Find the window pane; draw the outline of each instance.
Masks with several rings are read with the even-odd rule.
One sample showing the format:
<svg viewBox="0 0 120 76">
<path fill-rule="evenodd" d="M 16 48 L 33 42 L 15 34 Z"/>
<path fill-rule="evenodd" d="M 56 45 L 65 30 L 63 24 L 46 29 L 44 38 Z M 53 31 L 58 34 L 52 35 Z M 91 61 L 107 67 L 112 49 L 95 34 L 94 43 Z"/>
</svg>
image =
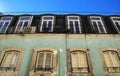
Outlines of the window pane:
<svg viewBox="0 0 120 76">
<path fill-rule="evenodd" d="M 18 23 L 18 27 L 22 27 L 23 21 L 21 21 Z"/>
<path fill-rule="evenodd" d="M 118 21 L 120 21 L 120 18 L 113 18 L 113 20 Z"/>
<path fill-rule="evenodd" d="M 28 20 L 32 17 L 21 17 L 20 20 Z"/>
<path fill-rule="evenodd" d="M 48 30 L 51 31 L 52 29 L 51 30 L 52 26 L 52 21 L 49 21 L 48 24 Z"/>
<path fill-rule="evenodd" d="M 25 21 L 23 26 L 26 27 L 28 26 L 28 21 Z"/>
<path fill-rule="evenodd" d="M 79 21 L 75 21 L 76 33 L 80 33 L 79 28 L 80 28 L 78 22 Z"/>
<path fill-rule="evenodd" d="M 69 20 L 78 20 L 78 17 L 69 17 Z"/>
<path fill-rule="evenodd" d="M 93 22 L 93 27 L 96 32 L 99 32 L 96 22 Z"/>
<path fill-rule="evenodd" d="M 79 52 L 79 57 L 80 63 L 80 67 L 88 67 L 87 63 L 86 54 L 85 52 Z"/>
<path fill-rule="evenodd" d="M 11 20 L 13 18 L 9 17 L 2 17 L 1 20 Z"/>
<path fill-rule="evenodd" d="M 44 62 L 44 53 L 39 53 L 37 66 L 39 68 L 43 68 Z"/>
<path fill-rule="evenodd" d="M 107 68 L 108 67 L 114 67 L 112 65 L 112 61 L 110 55 L 108 51 L 106 51 L 105 53 L 104 51 L 104 56 Z"/>
<path fill-rule="evenodd" d="M 46 29 L 47 25 L 47 21 L 43 21 L 42 27 L 42 31 L 44 31 Z"/>
<path fill-rule="evenodd" d="M 45 64 L 45 68 L 52 68 L 52 54 L 51 53 L 47 53 L 46 51 L 46 59 Z"/>
<path fill-rule="evenodd" d="M 0 30 L 2 26 L 3 26 L 4 22 L 0 22 Z"/>
<path fill-rule="evenodd" d="M 52 17 L 44 17 L 44 20 L 52 20 L 54 18 Z"/>
<path fill-rule="evenodd" d="M 7 26 L 8 28 L 9 22 L 5 22 L 5 23 L 1 30 L 1 33 L 5 33 Z"/>
<path fill-rule="evenodd" d="M 100 28 L 101 33 L 105 33 L 105 31 L 101 23 L 102 22 L 98 22 L 99 30 Z"/>
<path fill-rule="evenodd" d="M 10 66 L 13 67 L 15 67 L 16 66 L 19 55 L 19 53 L 18 52 L 14 52 L 13 55 L 12 61 Z"/>
<path fill-rule="evenodd" d="M 12 52 L 6 52 L 4 57 L 2 63 L 1 67 L 10 67 L 11 59 L 12 61 Z"/>
<path fill-rule="evenodd" d="M 79 67 L 78 56 L 78 52 L 72 52 L 71 54 L 72 66 L 73 67 Z"/>
<path fill-rule="evenodd" d="M 73 33 L 74 33 L 73 21 L 70 21 L 70 32 Z"/>
<path fill-rule="evenodd" d="M 120 62 L 118 57 L 117 52 L 115 52 L 111 51 L 111 56 L 113 60 L 113 67 L 120 67 Z"/>
</svg>

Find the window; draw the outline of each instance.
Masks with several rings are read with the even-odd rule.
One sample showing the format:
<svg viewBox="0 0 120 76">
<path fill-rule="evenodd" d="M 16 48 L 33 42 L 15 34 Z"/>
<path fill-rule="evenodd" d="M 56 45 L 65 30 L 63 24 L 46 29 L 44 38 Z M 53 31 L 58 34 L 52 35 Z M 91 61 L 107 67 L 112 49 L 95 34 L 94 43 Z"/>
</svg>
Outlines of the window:
<svg viewBox="0 0 120 76">
<path fill-rule="evenodd" d="M 6 33 L 7 29 L 9 26 L 13 18 L 14 17 L 2 17 L 0 21 L 0 33 Z"/>
<path fill-rule="evenodd" d="M 21 16 L 21 18 L 20 16 L 15 30 L 14 33 L 19 33 L 23 31 L 24 27 L 29 27 L 31 24 L 33 16 Z"/>
<path fill-rule="evenodd" d="M 120 33 L 120 17 L 111 17 L 111 19 L 117 32 Z"/>
<path fill-rule="evenodd" d="M 80 20 L 79 16 L 67 16 L 68 28 L 70 31 L 70 33 L 82 33 L 81 28 Z"/>
<path fill-rule="evenodd" d="M 33 75 L 38 76 L 36 75 L 43 76 L 41 75 L 48 76 L 55 76 L 56 74 L 56 70 L 57 66 L 56 68 L 57 62 L 57 50 L 52 48 L 41 48 L 39 49 L 34 49 L 34 52 L 32 58 L 31 66 L 29 74 L 30 76 Z"/>
<path fill-rule="evenodd" d="M 102 55 L 101 56 L 103 60 L 103 64 L 105 72 L 109 73 L 108 74 L 116 76 L 116 75 L 119 76 L 120 74 L 120 60 L 119 51 L 117 49 L 111 48 L 105 48 L 101 50 Z"/>
<path fill-rule="evenodd" d="M 2 61 L 1 66 L 0 64 L 1 69 L 11 70 L 15 70 L 17 61 L 19 56 L 19 52 L 12 50 L 14 51 L 9 51 L 5 52 L 5 54 Z"/>
<path fill-rule="evenodd" d="M 71 52 L 71 58 L 72 68 L 72 72 L 89 72 L 88 65 L 86 57 L 86 53 L 82 51 L 76 50 L 73 52 Z"/>
<path fill-rule="evenodd" d="M 91 75 L 92 76 L 93 74 L 91 67 L 92 69 L 92 67 L 90 63 L 91 63 L 90 57 L 88 52 L 87 49 L 81 48 L 70 48 L 67 53 L 67 57 L 68 63 L 67 62 L 68 66 L 68 72 L 69 76 L 80 75 Z"/>
<path fill-rule="evenodd" d="M 95 31 L 101 33 L 107 33 L 105 26 L 101 17 L 97 16 L 90 16 L 90 20 L 93 28 L 94 30 Z"/>
<path fill-rule="evenodd" d="M 36 69 L 38 71 L 51 71 L 52 69 L 52 59 L 53 53 L 48 51 L 44 52 L 39 52 L 37 55 Z"/>
<path fill-rule="evenodd" d="M 23 49 L 13 48 L 9 48 L 7 49 L 3 49 L 5 50 L 1 51 L 0 58 L 0 75 L 2 76 L 6 75 L 7 76 L 15 76 L 16 75 L 17 76 L 18 74 L 19 69 L 22 57 L 23 53 Z"/>
<path fill-rule="evenodd" d="M 42 16 L 42 20 L 40 30 L 40 32 L 45 32 L 45 31 L 49 32 L 53 32 L 53 28 L 54 20 L 54 16 Z"/>
</svg>

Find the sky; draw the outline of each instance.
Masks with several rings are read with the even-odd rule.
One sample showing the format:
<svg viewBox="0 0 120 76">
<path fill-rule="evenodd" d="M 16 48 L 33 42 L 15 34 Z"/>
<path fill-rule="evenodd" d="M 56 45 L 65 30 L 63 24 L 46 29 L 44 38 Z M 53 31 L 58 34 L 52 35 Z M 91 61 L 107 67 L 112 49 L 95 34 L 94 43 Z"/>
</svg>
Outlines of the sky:
<svg viewBox="0 0 120 76">
<path fill-rule="evenodd" d="M 0 0 L 0 12 L 7 13 L 48 13 L 46 12 L 51 13 L 80 13 L 87 14 L 91 13 L 96 14 L 98 13 L 103 14 L 120 14 L 120 0 Z"/>
</svg>

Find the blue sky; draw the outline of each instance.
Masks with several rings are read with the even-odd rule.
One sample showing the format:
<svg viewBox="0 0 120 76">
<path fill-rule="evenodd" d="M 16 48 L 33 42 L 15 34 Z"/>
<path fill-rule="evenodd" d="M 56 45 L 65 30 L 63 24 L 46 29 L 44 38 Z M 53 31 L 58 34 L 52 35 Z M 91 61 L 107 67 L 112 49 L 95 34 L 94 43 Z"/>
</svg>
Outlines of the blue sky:
<svg viewBox="0 0 120 76">
<path fill-rule="evenodd" d="M 58 13 L 96 13 L 107 14 L 105 13 L 114 14 L 120 14 L 120 0 L 0 0 L 0 12 L 35 12 L 39 13 L 40 12 L 44 12 L 42 13 L 49 11 L 49 12 Z"/>
</svg>

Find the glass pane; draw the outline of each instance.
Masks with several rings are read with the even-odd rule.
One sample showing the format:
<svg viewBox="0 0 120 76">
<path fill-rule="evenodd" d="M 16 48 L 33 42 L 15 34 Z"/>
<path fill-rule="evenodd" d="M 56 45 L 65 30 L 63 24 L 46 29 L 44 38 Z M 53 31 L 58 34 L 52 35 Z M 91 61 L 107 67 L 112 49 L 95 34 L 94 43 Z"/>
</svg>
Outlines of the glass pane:
<svg viewBox="0 0 120 76">
<path fill-rule="evenodd" d="M 9 22 L 5 22 L 5 23 L 1 30 L 1 33 L 5 33 L 7 26 L 8 28 Z"/>
<path fill-rule="evenodd" d="M 44 62 L 44 53 L 39 53 L 38 60 L 37 67 L 42 68 L 43 68 Z"/>
<path fill-rule="evenodd" d="M 104 56 L 107 68 L 108 67 L 114 67 L 112 65 L 112 61 L 110 56 L 109 51 L 103 52 L 104 54 Z"/>
<path fill-rule="evenodd" d="M 78 22 L 79 21 L 75 21 L 76 33 L 80 33 L 79 28 L 80 28 Z"/>
<path fill-rule="evenodd" d="M 0 30 L 2 26 L 3 26 L 4 22 L 0 22 Z"/>
<path fill-rule="evenodd" d="M 69 20 L 78 20 L 78 17 L 69 17 Z"/>
<path fill-rule="evenodd" d="M 2 17 L 1 20 L 11 20 L 13 18 L 9 17 Z"/>
<path fill-rule="evenodd" d="M 120 23 L 116 22 L 115 23 L 117 27 L 117 31 L 118 29 L 120 32 Z"/>
<path fill-rule="evenodd" d="M 90 18 L 93 20 L 100 20 L 100 18 Z"/>
<path fill-rule="evenodd" d="M 43 21 L 42 27 L 42 31 L 44 31 L 46 29 L 47 25 L 47 21 Z"/>
<path fill-rule="evenodd" d="M 73 21 L 70 21 L 70 32 L 73 33 L 74 33 Z"/>
<path fill-rule="evenodd" d="M 26 27 L 28 26 L 28 21 L 25 21 L 23 26 Z"/>
<path fill-rule="evenodd" d="M 79 57 L 80 63 L 80 67 L 88 67 L 87 63 L 86 54 L 85 52 L 79 52 Z"/>
<path fill-rule="evenodd" d="M 111 51 L 111 55 L 113 60 L 113 66 L 116 67 L 120 67 L 120 61 L 118 57 L 117 52 L 115 52 Z"/>
<path fill-rule="evenodd" d="M 11 64 L 11 65 L 9 66 L 14 67 L 16 66 L 19 55 L 19 53 L 18 52 L 14 52 Z"/>
<path fill-rule="evenodd" d="M 21 21 L 18 23 L 18 27 L 21 27 L 23 23 L 23 21 Z"/>
<path fill-rule="evenodd" d="M 120 18 L 113 18 L 113 20 L 118 21 L 120 21 Z"/>
<path fill-rule="evenodd" d="M 45 64 L 45 68 L 52 68 L 52 54 L 51 53 L 47 53 L 46 51 L 46 59 Z"/>
<path fill-rule="evenodd" d="M 44 20 L 52 20 L 54 18 L 52 17 L 44 17 Z"/>
<path fill-rule="evenodd" d="M 93 21 L 93 27 L 96 32 L 99 32 L 96 22 Z"/>
<path fill-rule="evenodd" d="M 10 65 L 12 58 L 12 52 L 6 52 L 2 63 L 2 67 L 10 67 Z"/>
<path fill-rule="evenodd" d="M 51 31 L 52 29 L 51 30 L 52 26 L 52 21 L 49 21 L 48 24 L 48 30 Z"/>
<path fill-rule="evenodd" d="M 98 25 L 101 33 L 105 33 L 105 31 L 101 23 L 102 22 L 98 22 Z"/>
<path fill-rule="evenodd" d="M 28 20 L 32 17 L 30 17 L 26 16 L 28 17 L 21 17 L 20 20 Z"/>
<path fill-rule="evenodd" d="M 78 52 L 72 52 L 71 55 L 72 67 L 79 67 L 78 54 Z"/>
</svg>

